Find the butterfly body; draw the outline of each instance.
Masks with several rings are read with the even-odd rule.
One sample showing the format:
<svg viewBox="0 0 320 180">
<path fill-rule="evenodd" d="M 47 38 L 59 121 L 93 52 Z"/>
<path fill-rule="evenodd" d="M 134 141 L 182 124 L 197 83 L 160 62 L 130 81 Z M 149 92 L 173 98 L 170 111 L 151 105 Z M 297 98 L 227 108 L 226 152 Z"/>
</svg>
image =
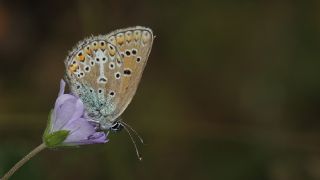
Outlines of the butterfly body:
<svg viewBox="0 0 320 180">
<path fill-rule="evenodd" d="M 151 29 L 138 26 L 129 28 L 117 30 L 106 35 L 93 36 L 82 41 L 73 49 L 65 60 L 66 72 L 66 79 L 69 85 L 71 92 L 82 100 L 86 108 L 87 114 L 93 122 L 97 124 L 101 130 L 120 130 L 121 128 L 117 120 L 131 101 L 137 89 L 139 83 L 151 49 L 153 41 L 153 35 Z"/>
</svg>

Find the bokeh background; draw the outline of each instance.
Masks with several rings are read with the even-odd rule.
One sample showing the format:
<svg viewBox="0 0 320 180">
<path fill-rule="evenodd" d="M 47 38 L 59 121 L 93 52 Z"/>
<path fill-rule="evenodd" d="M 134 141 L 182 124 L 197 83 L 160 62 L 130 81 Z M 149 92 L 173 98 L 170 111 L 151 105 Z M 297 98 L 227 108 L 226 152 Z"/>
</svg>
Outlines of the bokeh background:
<svg viewBox="0 0 320 180">
<path fill-rule="evenodd" d="M 111 1 L 107 0 L 77 1 L 72 0 L 38 1 L 0 0 L 0 175 L 41 142 L 41 137 L 45 127 L 48 113 L 55 101 L 59 87 L 59 82 L 64 72 L 64 60 L 69 50 L 80 40 L 87 36 L 107 33 L 115 29 L 138 25 L 151 27 L 157 37 L 141 82 L 135 98 L 123 115 L 123 119 L 141 133 L 147 144 L 140 147 L 144 160 L 139 162 L 129 138 L 125 131 L 110 136 L 110 142 L 104 145 L 95 145 L 72 149 L 47 150 L 43 151 L 17 172 L 11 179 L 44 179 L 48 180 L 65 179 L 92 179 L 123 180 L 145 179 L 260 180 L 313 180 L 320 179 L 320 48 L 320 1 L 260 0 L 141 0 L 133 1 L 127 0 Z"/>
</svg>

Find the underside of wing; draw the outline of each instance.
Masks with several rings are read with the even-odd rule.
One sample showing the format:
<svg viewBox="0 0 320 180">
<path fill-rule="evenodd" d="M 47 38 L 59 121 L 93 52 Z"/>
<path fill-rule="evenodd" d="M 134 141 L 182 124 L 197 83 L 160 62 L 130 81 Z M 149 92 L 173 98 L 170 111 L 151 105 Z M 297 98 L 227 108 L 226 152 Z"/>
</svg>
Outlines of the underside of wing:
<svg viewBox="0 0 320 180">
<path fill-rule="evenodd" d="M 116 97 L 121 99 L 119 101 L 117 110 L 112 114 L 113 118 L 117 118 L 126 108 L 131 101 L 136 91 L 148 59 L 148 57 L 152 47 L 154 37 L 151 29 L 139 26 L 129 28 L 117 30 L 111 33 L 106 36 L 106 40 L 115 46 L 119 52 L 123 63 L 123 78 L 121 79 L 120 90 L 120 96 Z"/>
<path fill-rule="evenodd" d="M 79 97 L 85 105 L 89 116 L 98 123 L 103 124 L 110 124 L 113 122 L 109 115 L 114 113 L 119 103 L 120 98 L 116 98 L 121 94 L 120 90 L 123 67 L 120 54 L 117 52 L 117 48 L 113 45 L 105 40 L 105 36 L 95 36 L 87 39 L 81 42 L 70 54 L 65 62 L 66 70 L 66 78 L 72 93 Z"/>
<path fill-rule="evenodd" d="M 66 79 L 70 87 L 71 92 L 80 98 L 85 105 L 89 116 L 96 122 L 103 125 L 106 128 L 111 127 L 112 123 L 117 119 L 126 108 L 131 101 L 136 91 L 149 56 L 154 38 L 151 29 L 138 26 L 130 28 L 117 30 L 106 35 L 94 36 L 81 41 L 70 53 L 65 61 L 66 71 Z"/>
</svg>

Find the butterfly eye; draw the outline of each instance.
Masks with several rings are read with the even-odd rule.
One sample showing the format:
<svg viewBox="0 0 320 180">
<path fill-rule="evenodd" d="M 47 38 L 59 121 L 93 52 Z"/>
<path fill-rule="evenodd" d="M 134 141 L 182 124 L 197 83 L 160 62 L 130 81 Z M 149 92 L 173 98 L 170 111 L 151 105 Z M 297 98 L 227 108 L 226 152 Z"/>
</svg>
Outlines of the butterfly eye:
<svg viewBox="0 0 320 180">
<path fill-rule="evenodd" d="M 122 130 L 124 127 L 120 122 L 115 122 L 110 128 L 110 130 L 117 132 Z"/>
</svg>

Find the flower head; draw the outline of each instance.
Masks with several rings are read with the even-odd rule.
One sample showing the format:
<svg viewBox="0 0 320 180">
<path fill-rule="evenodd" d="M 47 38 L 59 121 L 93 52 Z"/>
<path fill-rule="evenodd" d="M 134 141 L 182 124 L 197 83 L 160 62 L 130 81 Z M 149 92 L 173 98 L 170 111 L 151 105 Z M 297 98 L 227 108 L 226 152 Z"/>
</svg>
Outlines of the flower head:
<svg viewBox="0 0 320 180">
<path fill-rule="evenodd" d="M 73 95 L 69 94 L 64 94 L 65 82 L 61 79 L 60 87 L 60 91 L 53 110 L 49 116 L 49 122 L 43 138 L 45 143 L 48 147 L 69 146 L 90 144 L 101 143 L 107 143 L 107 135 L 103 132 L 97 132 L 92 124 L 89 123 L 90 119 L 85 115 L 85 109 L 83 104 L 81 100 L 77 97 Z"/>
</svg>

